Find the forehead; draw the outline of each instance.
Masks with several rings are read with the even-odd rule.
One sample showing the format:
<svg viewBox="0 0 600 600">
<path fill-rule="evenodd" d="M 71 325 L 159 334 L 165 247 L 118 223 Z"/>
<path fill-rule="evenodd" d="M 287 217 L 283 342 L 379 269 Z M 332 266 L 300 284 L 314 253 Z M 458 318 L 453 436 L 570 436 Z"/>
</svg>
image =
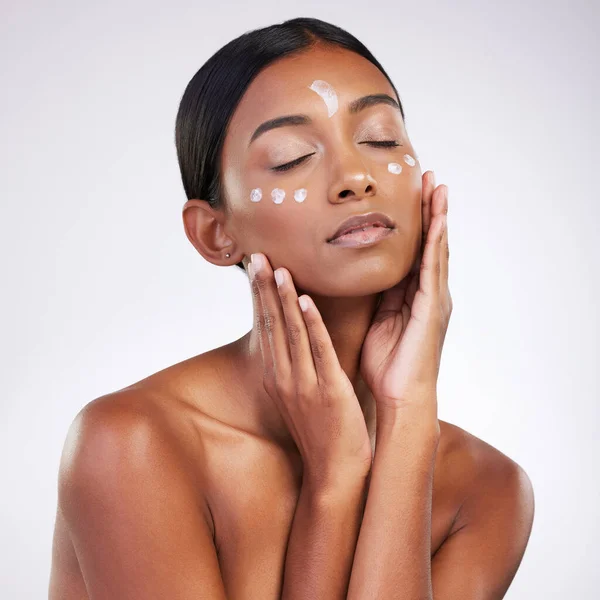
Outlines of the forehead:
<svg viewBox="0 0 600 600">
<path fill-rule="evenodd" d="M 270 65 L 260 72 L 249 86 L 237 107 L 230 124 L 229 131 L 236 131 L 236 137 L 240 143 L 247 144 L 255 128 L 265 120 L 288 114 L 309 113 L 316 119 L 328 117 L 324 102 L 310 87 L 314 80 L 323 80 L 333 88 L 338 98 L 339 109 L 331 118 L 335 119 L 346 113 L 346 105 L 353 100 L 364 95 L 376 93 L 386 93 L 396 99 L 396 94 L 387 79 L 375 65 L 358 54 L 341 48 L 327 49 L 318 48 L 309 50 L 300 54 L 284 58 Z"/>
</svg>

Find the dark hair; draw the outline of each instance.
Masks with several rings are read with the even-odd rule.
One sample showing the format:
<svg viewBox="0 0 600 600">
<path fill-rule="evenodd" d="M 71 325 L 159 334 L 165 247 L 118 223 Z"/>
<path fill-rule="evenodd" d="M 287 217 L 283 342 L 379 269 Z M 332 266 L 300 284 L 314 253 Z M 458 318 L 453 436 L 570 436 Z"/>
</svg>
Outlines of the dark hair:
<svg viewBox="0 0 600 600">
<path fill-rule="evenodd" d="M 250 31 L 229 42 L 208 59 L 188 83 L 180 102 L 175 124 L 175 141 L 180 172 L 187 199 L 202 199 L 207 201 L 212 208 L 223 207 L 221 172 L 221 153 L 229 121 L 250 83 L 264 68 L 281 58 L 300 53 L 320 44 L 347 49 L 365 58 L 375 65 L 387 78 L 396 94 L 404 120 L 404 112 L 397 90 L 382 66 L 367 48 L 354 36 L 340 27 L 315 18 L 295 18 L 282 23 Z M 244 271 L 243 262 L 236 264 Z"/>
</svg>

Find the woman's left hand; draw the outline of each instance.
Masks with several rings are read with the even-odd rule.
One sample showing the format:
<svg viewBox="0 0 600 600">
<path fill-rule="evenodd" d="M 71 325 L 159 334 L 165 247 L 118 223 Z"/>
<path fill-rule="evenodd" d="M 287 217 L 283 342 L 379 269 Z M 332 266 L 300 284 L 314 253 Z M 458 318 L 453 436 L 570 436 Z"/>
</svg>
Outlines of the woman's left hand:
<svg viewBox="0 0 600 600">
<path fill-rule="evenodd" d="M 448 287 L 448 272 L 449 252 L 446 221 L 448 206 L 448 188 L 444 185 L 435 187 L 434 173 L 430 171 L 423 175 L 422 210 L 422 240 L 421 249 L 411 271 L 399 284 L 385 291 L 373 318 L 362 348 L 360 371 L 365 382 L 371 390 L 378 409 L 387 408 L 420 407 L 437 422 L 437 381 L 442 348 L 452 310 L 452 302 Z"/>
</svg>

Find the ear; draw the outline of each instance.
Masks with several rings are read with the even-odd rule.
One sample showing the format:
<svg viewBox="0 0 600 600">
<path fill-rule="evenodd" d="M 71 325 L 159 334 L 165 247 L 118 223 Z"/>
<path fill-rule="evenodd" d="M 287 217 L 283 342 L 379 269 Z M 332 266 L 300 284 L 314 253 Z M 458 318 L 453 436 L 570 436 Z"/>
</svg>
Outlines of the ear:
<svg viewBox="0 0 600 600">
<path fill-rule="evenodd" d="M 235 241 L 226 234 L 225 229 L 226 216 L 224 212 L 211 207 L 207 201 L 198 199 L 190 199 L 183 205 L 182 214 L 185 232 L 188 239 L 196 249 L 208 262 L 220 266 L 234 265 L 244 259 L 244 254 L 237 250 Z M 227 252 L 230 256 L 226 257 Z"/>
</svg>

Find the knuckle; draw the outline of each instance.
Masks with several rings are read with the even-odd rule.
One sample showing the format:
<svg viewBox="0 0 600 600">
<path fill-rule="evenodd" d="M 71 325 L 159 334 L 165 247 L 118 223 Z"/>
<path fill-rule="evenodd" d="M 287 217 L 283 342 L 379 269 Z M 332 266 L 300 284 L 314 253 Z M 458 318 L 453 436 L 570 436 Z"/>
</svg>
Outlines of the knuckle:
<svg viewBox="0 0 600 600">
<path fill-rule="evenodd" d="M 296 347 L 300 344 L 302 337 L 302 333 L 301 329 L 298 325 L 294 323 L 290 323 L 288 326 L 288 338 L 290 346 Z"/>
<path fill-rule="evenodd" d="M 275 378 L 275 388 L 279 396 L 288 398 L 293 392 L 290 382 L 289 378 L 278 374 Z"/>
<path fill-rule="evenodd" d="M 268 332 L 272 332 L 275 328 L 277 324 L 278 320 L 275 314 L 269 310 L 265 310 L 264 315 L 264 324 L 265 328 Z"/>
<path fill-rule="evenodd" d="M 326 351 L 327 347 L 323 340 L 318 338 L 313 341 L 312 348 L 313 354 L 315 358 L 321 362 L 325 362 Z"/>
<path fill-rule="evenodd" d="M 259 337 L 260 337 L 264 330 L 264 322 L 260 312 L 257 311 L 255 320 L 256 322 L 257 333 Z"/>
<path fill-rule="evenodd" d="M 267 285 L 268 281 L 267 280 L 261 270 L 260 272 L 255 272 L 254 281 L 255 286 L 260 290 L 264 290 Z"/>
<path fill-rule="evenodd" d="M 295 394 L 298 402 L 304 404 L 310 403 L 316 396 L 316 391 L 312 385 L 300 380 L 295 380 Z"/>
<path fill-rule="evenodd" d="M 260 293 L 256 280 L 252 282 L 251 287 L 251 291 L 253 299 L 257 305 L 260 301 Z"/>
</svg>

